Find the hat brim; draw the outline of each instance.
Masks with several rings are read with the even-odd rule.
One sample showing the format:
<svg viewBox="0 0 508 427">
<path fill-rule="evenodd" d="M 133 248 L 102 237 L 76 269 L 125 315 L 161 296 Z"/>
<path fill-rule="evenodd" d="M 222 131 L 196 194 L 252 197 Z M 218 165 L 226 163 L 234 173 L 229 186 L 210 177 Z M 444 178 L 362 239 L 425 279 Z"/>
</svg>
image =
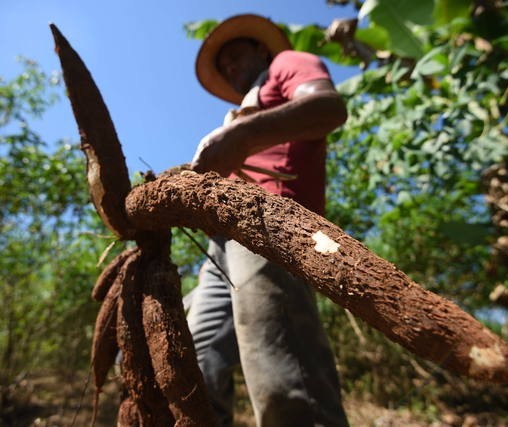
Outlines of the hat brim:
<svg viewBox="0 0 508 427">
<path fill-rule="evenodd" d="M 281 28 L 268 19 L 257 15 L 248 14 L 234 16 L 222 22 L 212 30 L 203 43 L 198 53 L 196 61 L 196 74 L 199 81 L 205 89 L 214 95 L 226 101 L 236 104 L 240 104 L 244 95 L 234 89 L 219 72 L 216 66 L 216 57 L 222 47 L 227 42 L 237 38 L 252 38 L 264 44 L 272 55 L 273 57 L 284 50 L 288 50 L 292 48 L 289 40 Z"/>
</svg>

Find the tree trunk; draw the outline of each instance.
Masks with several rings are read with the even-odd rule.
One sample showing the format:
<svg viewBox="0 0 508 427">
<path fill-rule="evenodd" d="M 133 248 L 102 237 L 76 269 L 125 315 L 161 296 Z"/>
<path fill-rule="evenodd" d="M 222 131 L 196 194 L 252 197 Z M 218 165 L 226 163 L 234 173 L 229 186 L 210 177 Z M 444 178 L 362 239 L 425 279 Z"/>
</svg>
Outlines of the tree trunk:
<svg viewBox="0 0 508 427">
<path fill-rule="evenodd" d="M 215 172 L 202 175 L 188 171 L 172 176 L 163 176 L 155 181 L 134 188 L 126 199 L 126 211 L 128 219 L 137 229 L 163 230 L 173 226 L 184 226 L 202 229 L 210 235 L 218 234 L 236 240 L 254 252 L 280 264 L 296 275 L 303 277 L 320 292 L 412 352 L 459 374 L 495 382 L 508 382 L 508 347 L 506 343 L 453 303 L 424 289 L 392 264 L 373 254 L 362 244 L 346 234 L 338 227 L 289 199 L 268 193 L 261 188 L 238 180 L 221 179 Z"/>
</svg>

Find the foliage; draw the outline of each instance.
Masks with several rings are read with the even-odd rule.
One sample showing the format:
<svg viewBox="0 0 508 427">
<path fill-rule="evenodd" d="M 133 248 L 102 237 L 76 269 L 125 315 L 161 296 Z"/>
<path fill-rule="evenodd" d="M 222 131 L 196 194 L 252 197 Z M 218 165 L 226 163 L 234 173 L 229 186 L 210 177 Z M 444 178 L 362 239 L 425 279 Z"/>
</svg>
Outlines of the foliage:
<svg viewBox="0 0 508 427">
<path fill-rule="evenodd" d="M 392 261 L 423 285 L 454 300 L 468 310 L 478 313 L 480 307 L 490 307 L 488 296 L 493 284 L 506 277 L 506 270 L 494 277 L 488 269 L 495 232 L 483 195 L 482 172 L 491 165 L 506 159 L 508 152 L 507 124 L 506 120 L 508 76 L 506 54 L 506 13 L 499 15 L 489 28 L 481 18 L 471 17 L 472 7 L 468 2 L 436 0 L 430 24 L 415 27 L 415 49 L 393 45 L 395 29 L 373 13 L 362 34 L 362 41 L 374 47 L 379 40 L 368 40 L 381 30 L 390 41 L 384 46 L 393 52 L 379 66 L 338 85 L 338 90 L 347 101 L 349 118 L 344 127 L 331 134 L 328 167 L 328 214 L 331 220 L 368 244 L 376 253 Z M 342 313 L 330 309 L 322 311 L 342 362 L 345 388 L 354 393 L 365 391 L 386 404 L 432 407 L 441 406 L 453 394 L 464 406 L 469 396 L 477 408 L 502 408 L 489 402 L 489 393 L 478 392 L 473 398 L 471 390 L 484 390 L 480 384 L 467 384 L 443 372 L 439 367 L 417 360 L 403 350 L 383 340 L 371 329 L 360 323 L 360 330 L 366 338 L 361 344 L 361 352 L 352 343 L 358 340 Z M 363 4 L 376 3 L 380 14 L 388 13 L 381 0 Z M 402 21 L 395 26 L 407 24 L 402 9 L 396 16 Z M 498 21 L 504 22 L 504 33 L 496 29 Z M 495 322 L 487 325 L 502 334 Z M 383 370 L 372 370 L 372 366 L 382 366 Z"/>
<path fill-rule="evenodd" d="M 181 276 L 182 286 L 182 293 L 185 295 L 197 285 L 197 277 L 200 266 L 207 256 L 203 252 L 207 252 L 207 236 L 201 230 L 193 230 L 173 228 L 172 233 L 171 258 L 173 263 L 178 266 L 178 271 Z"/>
<path fill-rule="evenodd" d="M 318 55 L 324 56 L 336 63 L 340 63 L 346 65 L 357 65 L 360 61 L 344 54 L 343 50 L 339 44 L 328 42 L 323 28 L 316 25 L 288 25 L 282 23 L 278 24 L 288 37 L 292 45 L 295 50 L 312 52 Z M 188 23 L 184 26 L 188 37 L 199 39 L 204 39 L 209 32 L 218 25 L 218 20 L 205 20 Z"/>
<path fill-rule="evenodd" d="M 335 221 L 366 241 L 381 255 L 393 261 L 427 286 L 459 301 L 471 309 L 486 304 L 492 278 L 487 276 L 485 267 L 489 259 L 489 245 L 494 235 L 489 213 L 482 197 L 481 174 L 491 164 L 501 161 L 508 153 L 508 141 L 505 115 L 508 63 L 504 49 L 495 49 L 490 46 L 502 43 L 502 39 L 487 41 L 480 39 L 473 22 L 461 18 L 459 22 L 452 20 L 449 25 L 427 26 L 425 35 L 429 43 L 426 53 L 415 63 L 397 59 L 386 65 L 366 72 L 337 86 L 348 102 L 349 119 L 345 126 L 331 136 L 329 172 L 333 179 L 330 186 L 330 215 Z"/>
<path fill-rule="evenodd" d="M 429 25 L 432 21 L 432 16 L 434 4 L 434 0 L 421 0 L 417 2 L 406 0 L 366 0 L 360 10 L 359 15 L 360 19 L 367 16 L 375 24 L 377 28 L 387 33 L 389 39 L 389 43 L 387 47 L 390 51 L 399 55 L 417 58 L 422 56 L 423 52 L 423 48 L 419 29 L 418 26 Z"/>
<path fill-rule="evenodd" d="M 59 83 L 58 76 L 46 76 L 35 63 L 24 59 L 24 71 L 9 83 L 0 79 L 0 162 L 0 249 L 2 253 L 0 260 L 0 297 L 4 307 L 0 314 L 1 383 L 8 386 L 17 375 L 33 368 L 47 366 L 74 367 L 87 362 L 92 321 L 96 308 L 90 301 L 90 287 L 99 270 L 95 265 L 107 243 L 90 234 L 103 233 L 103 229 L 89 205 L 85 187 L 84 163 L 76 145 L 63 141 L 48 146 L 30 126 L 30 121 L 40 117 L 55 101 Z"/>
</svg>

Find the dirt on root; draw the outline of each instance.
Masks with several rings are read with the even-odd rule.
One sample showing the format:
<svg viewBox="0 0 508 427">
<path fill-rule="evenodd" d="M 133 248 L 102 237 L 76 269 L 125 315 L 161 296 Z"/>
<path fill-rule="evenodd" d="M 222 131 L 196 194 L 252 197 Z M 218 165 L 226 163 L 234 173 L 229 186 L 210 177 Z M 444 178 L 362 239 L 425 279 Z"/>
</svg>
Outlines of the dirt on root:
<svg viewBox="0 0 508 427">
<path fill-rule="evenodd" d="M 247 248 L 282 266 L 292 273 L 304 279 L 319 292 L 384 334 L 416 355 L 444 367 L 457 374 L 499 383 L 508 383 L 508 344 L 501 339 L 453 302 L 427 290 L 413 281 L 394 265 L 372 253 L 369 249 L 335 225 L 292 200 L 268 193 L 261 187 L 238 180 L 223 179 L 215 173 L 197 174 L 187 170 L 178 175 L 162 177 L 134 188 L 127 197 L 125 202 L 127 217 L 135 227 L 154 231 L 172 226 L 183 226 L 201 229 L 210 235 L 219 235 L 236 240 Z"/>
</svg>

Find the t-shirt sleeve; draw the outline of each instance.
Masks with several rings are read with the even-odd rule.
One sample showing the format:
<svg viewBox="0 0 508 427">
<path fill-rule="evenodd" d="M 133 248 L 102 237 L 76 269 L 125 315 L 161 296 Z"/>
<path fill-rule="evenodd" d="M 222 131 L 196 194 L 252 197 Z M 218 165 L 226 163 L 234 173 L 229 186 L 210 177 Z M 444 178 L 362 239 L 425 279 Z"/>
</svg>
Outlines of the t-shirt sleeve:
<svg viewBox="0 0 508 427">
<path fill-rule="evenodd" d="M 324 79 L 331 79 L 326 66 L 320 58 L 310 53 L 288 50 L 282 52 L 275 57 L 270 66 L 267 84 L 277 86 L 282 96 L 287 99 L 291 99 L 296 88 L 302 84 L 313 80 Z"/>
</svg>

